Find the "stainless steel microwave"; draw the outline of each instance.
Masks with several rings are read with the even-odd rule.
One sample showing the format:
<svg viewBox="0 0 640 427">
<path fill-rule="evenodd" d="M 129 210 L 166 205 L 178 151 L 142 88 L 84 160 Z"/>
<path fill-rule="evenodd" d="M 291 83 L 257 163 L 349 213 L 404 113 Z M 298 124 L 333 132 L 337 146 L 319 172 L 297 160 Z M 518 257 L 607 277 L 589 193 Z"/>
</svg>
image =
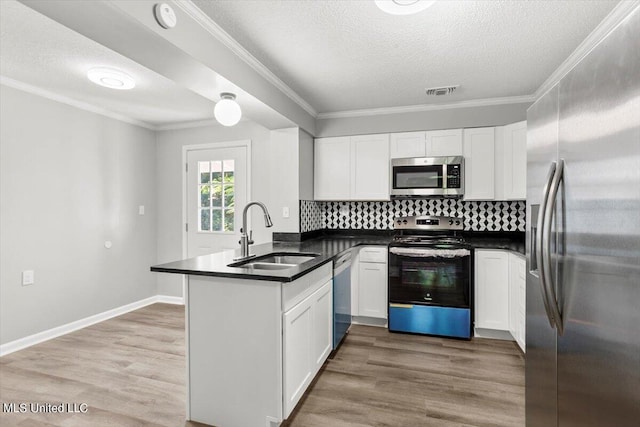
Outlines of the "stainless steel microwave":
<svg viewBox="0 0 640 427">
<path fill-rule="evenodd" d="M 464 158 L 460 156 L 444 157 L 402 158 L 391 160 L 391 169 L 390 196 L 395 197 L 412 197 L 429 196 L 462 197 L 464 193 Z"/>
</svg>

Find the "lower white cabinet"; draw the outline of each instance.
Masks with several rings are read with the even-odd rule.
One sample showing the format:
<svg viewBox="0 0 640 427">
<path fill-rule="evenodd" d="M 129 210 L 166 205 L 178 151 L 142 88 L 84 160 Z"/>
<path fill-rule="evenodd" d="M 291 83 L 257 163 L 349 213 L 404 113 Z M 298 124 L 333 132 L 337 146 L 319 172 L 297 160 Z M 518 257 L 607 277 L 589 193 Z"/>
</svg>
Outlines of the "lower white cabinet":
<svg viewBox="0 0 640 427">
<path fill-rule="evenodd" d="M 387 268 L 386 264 L 379 263 L 361 262 L 359 266 L 359 315 L 368 317 L 383 318 L 387 318 L 387 307 L 388 303 L 387 298 Z"/>
<path fill-rule="evenodd" d="M 509 285 L 508 252 L 500 250 L 475 250 L 476 273 L 475 288 L 475 327 L 488 329 L 509 331 Z"/>
<path fill-rule="evenodd" d="M 525 351 L 526 292 L 526 262 L 524 256 L 510 251 L 483 249 L 477 249 L 475 253 L 475 327 L 509 332 L 522 350 Z"/>
<path fill-rule="evenodd" d="M 509 253 L 509 288 L 510 300 L 509 309 L 510 317 L 509 321 L 510 325 L 509 329 L 511 334 L 523 351 L 525 351 L 525 332 L 526 310 L 526 262 L 524 257 L 513 253 Z"/>
<path fill-rule="evenodd" d="M 283 327 L 284 405 L 285 418 L 290 414 L 328 356 L 332 347 L 332 281 L 330 280 L 314 293 L 283 314 Z"/>
<path fill-rule="evenodd" d="M 356 316 L 383 319 L 387 319 L 387 309 L 388 303 L 387 290 L 388 276 L 387 272 L 388 252 L 386 246 L 364 246 L 359 248 L 354 260 L 352 267 L 352 315 Z"/>
</svg>

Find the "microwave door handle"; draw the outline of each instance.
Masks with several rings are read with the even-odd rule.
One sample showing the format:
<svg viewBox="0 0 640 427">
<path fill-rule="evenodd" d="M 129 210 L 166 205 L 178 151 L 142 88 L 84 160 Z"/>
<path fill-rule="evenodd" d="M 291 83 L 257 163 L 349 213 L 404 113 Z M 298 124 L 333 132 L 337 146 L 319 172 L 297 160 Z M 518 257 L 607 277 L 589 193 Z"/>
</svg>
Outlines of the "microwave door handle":
<svg viewBox="0 0 640 427">
<path fill-rule="evenodd" d="M 549 191 L 545 208 L 544 217 L 546 218 L 543 226 L 541 246 L 542 246 L 542 256 L 541 261 L 542 267 L 541 276 L 544 276 L 544 282 L 546 286 L 549 304 L 556 326 L 559 335 L 563 335 L 563 323 L 555 288 L 551 276 L 551 230 L 554 216 L 558 191 L 563 178 L 564 166 L 564 162 L 561 158 L 558 163 Z M 556 280 L 561 280 L 557 276 Z"/>
<path fill-rule="evenodd" d="M 556 162 L 552 162 L 545 182 L 537 223 L 535 239 L 535 256 L 538 261 L 539 275 L 539 279 L 543 303 L 547 317 L 551 327 L 555 329 L 555 320 L 550 304 L 547 285 L 545 281 L 547 277 L 545 273 L 545 264 L 543 261 L 543 230 L 546 224 L 545 217 L 550 187 L 556 170 Z"/>
</svg>

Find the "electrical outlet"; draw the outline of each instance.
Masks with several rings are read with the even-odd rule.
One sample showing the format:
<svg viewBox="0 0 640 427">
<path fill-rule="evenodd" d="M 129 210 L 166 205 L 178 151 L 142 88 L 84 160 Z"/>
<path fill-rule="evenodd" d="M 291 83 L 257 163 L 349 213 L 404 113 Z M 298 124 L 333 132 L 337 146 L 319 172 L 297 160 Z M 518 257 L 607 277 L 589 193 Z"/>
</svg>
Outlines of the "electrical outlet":
<svg viewBox="0 0 640 427">
<path fill-rule="evenodd" d="M 22 286 L 33 285 L 34 283 L 34 271 L 32 270 L 26 270 L 22 272 Z"/>
<path fill-rule="evenodd" d="M 144 205 L 140 205 L 138 211 L 139 215 L 144 215 L 145 213 L 145 207 Z"/>
<path fill-rule="evenodd" d="M 285 218 L 289 218 L 290 214 L 289 209 L 289 207 L 283 207 L 282 210 L 282 217 Z"/>
</svg>

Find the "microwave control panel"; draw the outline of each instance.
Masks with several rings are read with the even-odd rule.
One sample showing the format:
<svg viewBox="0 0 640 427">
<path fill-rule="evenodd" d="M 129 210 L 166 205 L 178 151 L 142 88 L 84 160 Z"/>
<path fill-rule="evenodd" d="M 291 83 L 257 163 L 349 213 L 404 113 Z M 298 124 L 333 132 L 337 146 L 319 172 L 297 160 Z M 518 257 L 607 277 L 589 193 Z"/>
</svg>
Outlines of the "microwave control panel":
<svg viewBox="0 0 640 427">
<path fill-rule="evenodd" d="M 447 167 L 447 188 L 460 188 L 461 184 L 460 164 L 448 164 Z"/>
</svg>

